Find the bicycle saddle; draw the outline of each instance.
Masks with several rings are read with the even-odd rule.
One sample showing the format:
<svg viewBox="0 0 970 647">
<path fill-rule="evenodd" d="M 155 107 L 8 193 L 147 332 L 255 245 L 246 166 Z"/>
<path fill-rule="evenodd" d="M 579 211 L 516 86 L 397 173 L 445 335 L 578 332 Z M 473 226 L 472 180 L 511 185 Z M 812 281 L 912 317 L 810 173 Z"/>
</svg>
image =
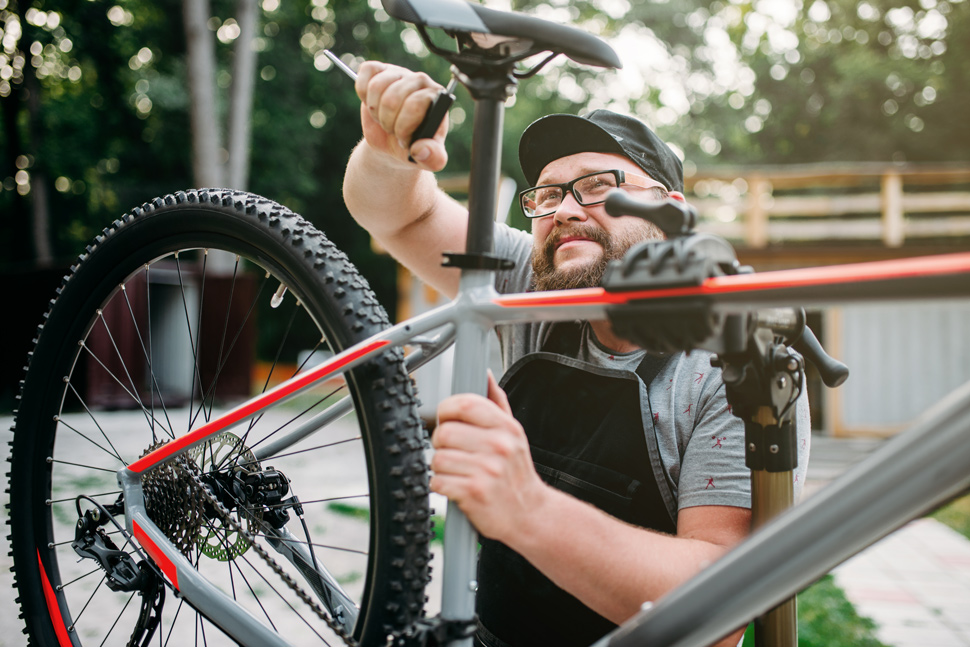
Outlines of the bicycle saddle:
<svg viewBox="0 0 970 647">
<path fill-rule="evenodd" d="M 440 28 L 446 31 L 468 34 L 484 51 L 500 42 L 505 51 L 512 49 L 530 53 L 549 52 L 560 53 L 579 63 L 598 67 L 621 68 L 622 64 L 613 49 L 599 38 L 581 30 L 518 13 L 497 11 L 461 0 L 381 0 L 385 11 L 394 18 L 425 27 Z M 486 38 L 477 35 L 491 36 Z"/>
</svg>

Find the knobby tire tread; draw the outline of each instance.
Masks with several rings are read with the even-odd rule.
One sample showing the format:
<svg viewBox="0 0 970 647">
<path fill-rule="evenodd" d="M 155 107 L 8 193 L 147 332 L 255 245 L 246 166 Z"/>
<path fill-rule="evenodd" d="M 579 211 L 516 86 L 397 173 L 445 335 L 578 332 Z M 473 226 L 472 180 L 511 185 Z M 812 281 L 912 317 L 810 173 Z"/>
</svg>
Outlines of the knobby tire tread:
<svg viewBox="0 0 970 647">
<path fill-rule="evenodd" d="M 70 368 L 67 360 L 78 355 L 67 333 L 76 328 L 73 310 L 92 311 L 90 300 L 103 298 L 96 289 L 106 283 L 118 284 L 125 277 L 105 274 L 113 264 L 107 257 L 127 258 L 139 252 L 124 247 L 145 237 L 131 233 L 141 228 L 161 234 L 169 221 L 192 243 L 184 218 L 204 218 L 228 230 L 217 235 L 254 239 L 277 248 L 268 253 L 290 255 L 283 263 L 304 263 L 313 284 L 300 286 L 304 293 L 327 301 L 326 310 L 339 317 L 325 324 L 334 328 L 335 344 L 344 348 L 389 326 L 387 316 L 367 284 L 347 258 L 311 223 L 275 202 L 248 193 L 217 189 L 201 189 L 174 193 L 149 201 L 113 222 L 82 253 L 62 281 L 37 331 L 20 386 L 10 451 L 8 523 L 17 600 L 32 645 L 57 644 L 37 566 L 38 553 L 53 577 L 57 576 L 46 541 L 51 535 L 51 510 L 42 500 L 50 494 L 51 471 L 44 458 L 51 455 L 56 424 L 42 418 L 57 411 L 57 388 L 61 372 Z M 361 425 L 372 466 L 370 475 L 371 497 L 376 499 L 378 532 L 384 532 L 364 594 L 374 602 L 367 607 L 362 644 L 383 644 L 386 635 L 401 631 L 420 617 L 425 599 L 424 590 L 430 572 L 428 542 L 431 534 L 423 435 L 412 382 L 405 369 L 401 350 L 394 349 L 354 371 L 347 381 L 358 381 L 358 415 L 367 420 Z"/>
</svg>

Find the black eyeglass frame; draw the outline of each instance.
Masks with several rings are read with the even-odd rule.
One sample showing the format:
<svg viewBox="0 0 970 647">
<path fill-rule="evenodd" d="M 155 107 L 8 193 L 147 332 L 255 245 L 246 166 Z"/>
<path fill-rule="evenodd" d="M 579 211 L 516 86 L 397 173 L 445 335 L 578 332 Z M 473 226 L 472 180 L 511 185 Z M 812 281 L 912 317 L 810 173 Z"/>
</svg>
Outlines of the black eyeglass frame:
<svg viewBox="0 0 970 647">
<path fill-rule="evenodd" d="M 585 174 L 565 183 L 539 185 L 527 188 L 519 192 L 519 206 L 524 216 L 528 219 L 535 219 L 553 215 L 557 212 L 559 207 L 552 211 L 533 215 L 529 215 L 524 204 L 525 194 L 541 189 L 556 187 L 562 191 L 562 201 L 569 192 L 581 206 L 593 206 L 604 203 L 606 198 L 590 202 L 583 202 L 582 198 L 574 189 L 574 185 L 580 181 L 593 176 L 609 173 L 613 175 L 616 181 L 616 189 L 625 183 L 643 188 L 660 188 L 665 195 L 660 199 L 665 198 L 668 190 L 662 183 L 647 177 L 630 173 L 617 169 L 607 169 Z"/>
</svg>

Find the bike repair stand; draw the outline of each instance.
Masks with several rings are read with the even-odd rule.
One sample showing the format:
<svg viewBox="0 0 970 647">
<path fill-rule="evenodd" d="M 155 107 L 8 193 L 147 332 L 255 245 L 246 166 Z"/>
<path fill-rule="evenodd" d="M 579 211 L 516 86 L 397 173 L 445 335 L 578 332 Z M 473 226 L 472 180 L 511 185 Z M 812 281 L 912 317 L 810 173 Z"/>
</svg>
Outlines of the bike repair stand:
<svg viewBox="0 0 970 647">
<path fill-rule="evenodd" d="M 747 333 L 746 345 L 738 350 L 719 353 L 711 364 L 721 367 L 728 400 L 733 414 L 745 422 L 746 464 L 751 471 L 752 532 L 794 504 L 794 487 L 793 478 L 798 452 L 794 421 L 795 403 L 804 386 L 804 360 L 790 350 L 768 327 L 755 327 Z M 755 620 L 755 644 L 759 646 L 793 647 L 797 645 L 796 600 L 794 596 Z M 725 341 L 729 340 L 740 316 L 730 315 L 725 325 Z"/>
<path fill-rule="evenodd" d="M 838 386 L 849 376 L 847 367 L 827 355 L 805 323 L 804 311 L 799 308 L 767 309 L 749 313 L 721 315 L 702 297 L 687 303 L 652 299 L 606 310 L 615 332 L 649 351 L 668 353 L 702 348 L 716 352 L 710 364 L 721 368 L 731 412 L 745 422 L 746 466 L 751 470 L 752 528 L 754 531 L 794 504 L 794 477 L 798 451 L 794 420 L 796 403 L 805 387 L 804 356 L 815 364 L 826 386 Z M 700 284 L 712 277 L 751 272 L 750 268 L 740 266 L 732 246 L 720 237 L 692 231 L 697 215 L 692 206 L 672 200 L 656 203 L 640 203 L 617 191 L 606 200 L 606 210 L 612 216 L 633 215 L 651 221 L 663 231 L 667 239 L 641 243 L 608 268 L 602 284 L 607 291 L 672 288 Z M 757 646 L 793 647 L 797 645 L 796 603 L 793 597 L 754 621 Z"/>
</svg>

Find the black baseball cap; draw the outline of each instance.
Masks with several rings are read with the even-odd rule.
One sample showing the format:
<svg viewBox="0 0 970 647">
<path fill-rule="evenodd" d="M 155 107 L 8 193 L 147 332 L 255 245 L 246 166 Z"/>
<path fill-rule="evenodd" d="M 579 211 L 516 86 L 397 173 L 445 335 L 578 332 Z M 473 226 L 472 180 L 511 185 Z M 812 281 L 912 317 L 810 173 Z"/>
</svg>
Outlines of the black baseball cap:
<svg viewBox="0 0 970 647">
<path fill-rule="evenodd" d="M 669 191 L 683 191 L 683 168 L 681 160 L 650 128 L 636 118 L 600 109 L 583 116 L 564 114 L 554 114 L 539 119 L 531 124 L 522 134 L 519 145 L 519 161 L 529 185 L 535 185 L 542 170 L 549 162 L 570 155 L 583 152 L 617 153 L 627 157 L 656 180 L 664 184 Z"/>
</svg>

